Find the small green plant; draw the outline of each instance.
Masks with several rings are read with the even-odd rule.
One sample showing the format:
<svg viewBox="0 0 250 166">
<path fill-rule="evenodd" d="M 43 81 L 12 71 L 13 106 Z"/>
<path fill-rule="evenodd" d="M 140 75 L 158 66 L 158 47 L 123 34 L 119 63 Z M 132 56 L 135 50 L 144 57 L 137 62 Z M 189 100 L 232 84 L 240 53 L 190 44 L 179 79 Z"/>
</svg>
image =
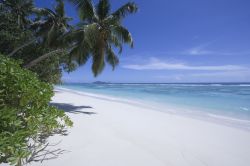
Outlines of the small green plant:
<svg viewBox="0 0 250 166">
<path fill-rule="evenodd" d="M 53 96 L 53 89 L 52 85 L 40 81 L 34 73 L 30 71 L 21 68 L 19 62 L 10 59 L 4 56 L 0 55 L 0 163 L 8 163 L 12 165 L 17 165 L 19 166 L 34 161 L 38 161 L 41 156 L 47 153 L 42 153 L 48 145 L 47 138 L 55 134 L 65 134 L 66 128 L 72 126 L 72 123 L 62 110 L 60 110 L 48 104 Z"/>
</svg>

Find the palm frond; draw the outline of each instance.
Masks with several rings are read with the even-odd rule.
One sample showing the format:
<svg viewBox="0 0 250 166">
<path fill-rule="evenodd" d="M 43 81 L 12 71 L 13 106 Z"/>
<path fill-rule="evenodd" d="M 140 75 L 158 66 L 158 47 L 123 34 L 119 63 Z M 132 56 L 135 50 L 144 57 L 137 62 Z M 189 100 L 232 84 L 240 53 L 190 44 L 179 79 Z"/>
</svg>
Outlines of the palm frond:
<svg viewBox="0 0 250 166">
<path fill-rule="evenodd" d="M 42 15 L 49 17 L 56 17 L 56 13 L 52 10 L 48 8 L 42 8 L 40 12 L 41 12 Z"/>
<path fill-rule="evenodd" d="M 63 0 L 56 0 L 57 2 L 57 6 L 55 7 L 55 11 L 57 14 L 58 15 L 61 17 L 64 17 L 65 15 L 64 4 Z"/>
<path fill-rule="evenodd" d="M 131 14 L 137 12 L 138 8 L 136 4 L 132 2 L 128 2 L 128 3 L 124 5 L 117 10 L 113 13 L 111 15 L 115 17 L 120 20 L 121 19 L 128 15 L 129 14 Z"/>
<path fill-rule="evenodd" d="M 69 31 L 64 34 L 63 35 L 62 39 L 63 39 L 65 43 L 76 45 L 74 44 L 83 40 L 81 39 L 84 39 L 84 29 L 79 29 L 75 30 L 73 29 Z"/>
<path fill-rule="evenodd" d="M 107 57 L 106 55 L 106 61 L 111 65 L 113 70 L 115 69 L 115 68 L 119 63 L 119 59 L 115 54 L 112 49 L 111 46 L 108 46 L 106 49 L 106 53 Z"/>
<path fill-rule="evenodd" d="M 105 66 L 104 60 L 104 56 L 102 56 L 99 54 L 93 54 L 92 70 L 93 73 L 95 77 L 99 75 L 103 70 Z"/>
<path fill-rule="evenodd" d="M 112 32 L 114 36 L 115 36 L 123 43 L 129 44 L 132 49 L 133 45 L 133 39 L 131 34 L 127 29 L 122 26 L 118 25 L 112 27 L 113 31 Z"/>
<path fill-rule="evenodd" d="M 104 59 L 105 55 L 105 51 L 106 45 L 105 41 L 100 37 L 102 36 L 98 36 L 99 38 L 95 44 L 96 44 L 93 50 L 92 51 L 93 60 L 92 69 L 93 73 L 95 77 L 100 74 L 103 70 L 105 65 Z"/>
<path fill-rule="evenodd" d="M 114 47 L 115 47 L 119 49 L 119 52 L 117 53 L 121 54 L 123 49 L 122 44 L 118 38 L 114 35 L 111 34 L 108 40 L 110 41 L 108 42 L 114 45 Z"/>
<path fill-rule="evenodd" d="M 53 40 L 56 38 L 57 34 L 56 30 L 56 26 L 54 23 L 51 28 L 49 30 L 47 34 L 47 40 L 46 41 L 48 46 L 52 46 L 50 45 L 53 44 Z"/>
<path fill-rule="evenodd" d="M 80 67 L 80 65 L 84 65 L 88 60 L 90 56 L 90 55 L 87 50 L 88 50 L 84 45 L 80 44 L 78 45 L 77 45 L 74 47 L 73 48 L 70 53 L 69 56 L 70 54 L 69 58 L 70 56 L 70 61 L 75 61 Z"/>
<path fill-rule="evenodd" d="M 84 38 L 85 34 L 84 33 L 84 29 L 77 29 L 79 30 L 74 30 L 65 34 L 64 41 L 65 39 L 67 43 L 68 42 L 72 45 L 73 42 L 73 45 L 69 55 L 70 61 L 75 61 L 80 67 L 80 65 L 84 65 L 86 63 L 90 56 L 89 51 L 90 53 L 90 49 L 86 43 L 85 44 Z"/>
<path fill-rule="evenodd" d="M 86 43 L 87 44 L 88 44 L 91 49 L 95 49 L 95 48 L 97 44 L 99 39 L 100 33 L 98 29 L 98 25 L 95 23 L 87 25 L 84 28 L 84 30 L 85 34 L 84 39 Z"/>
<path fill-rule="evenodd" d="M 110 4 L 109 0 L 100 0 L 96 7 L 97 9 L 97 13 L 100 20 L 102 20 L 107 17 L 110 11 Z"/>
<path fill-rule="evenodd" d="M 77 8 L 79 15 L 79 16 L 81 20 L 90 19 L 95 19 L 97 16 L 95 9 L 95 7 L 93 5 L 91 0 L 68 0 Z"/>
</svg>

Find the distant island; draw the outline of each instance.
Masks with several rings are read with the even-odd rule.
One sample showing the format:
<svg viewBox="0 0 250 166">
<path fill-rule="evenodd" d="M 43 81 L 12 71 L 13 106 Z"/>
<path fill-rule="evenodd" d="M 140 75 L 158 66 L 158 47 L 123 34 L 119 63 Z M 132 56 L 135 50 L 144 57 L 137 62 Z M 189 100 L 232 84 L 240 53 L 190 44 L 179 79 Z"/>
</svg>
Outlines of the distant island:
<svg viewBox="0 0 250 166">
<path fill-rule="evenodd" d="M 99 81 L 95 81 L 95 82 L 92 83 L 94 84 L 108 84 L 108 82 Z"/>
</svg>

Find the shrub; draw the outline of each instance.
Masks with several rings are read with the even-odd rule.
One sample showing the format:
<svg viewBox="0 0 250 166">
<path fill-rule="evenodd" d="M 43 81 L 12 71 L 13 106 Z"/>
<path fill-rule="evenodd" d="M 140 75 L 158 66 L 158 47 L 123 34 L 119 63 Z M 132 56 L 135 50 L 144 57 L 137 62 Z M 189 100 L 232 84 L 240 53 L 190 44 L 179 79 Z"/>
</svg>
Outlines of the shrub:
<svg viewBox="0 0 250 166">
<path fill-rule="evenodd" d="M 52 85 L 39 81 L 36 75 L 30 71 L 20 68 L 20 63 L 0 55 L 0 163 L 9 163 L 13 165 L 21 165 L 32 161 L 36 161 L 37 157 L 41 156 L 40 152 L 45 149 L 48 144 L 46 141 L 49 136 L 56 134 L 64 134 L 67 126 L 72 126 L 72 123 L 63 111 L 49 105 L 50 100 L 53 95 L 53 89 Z"/>
</svg>

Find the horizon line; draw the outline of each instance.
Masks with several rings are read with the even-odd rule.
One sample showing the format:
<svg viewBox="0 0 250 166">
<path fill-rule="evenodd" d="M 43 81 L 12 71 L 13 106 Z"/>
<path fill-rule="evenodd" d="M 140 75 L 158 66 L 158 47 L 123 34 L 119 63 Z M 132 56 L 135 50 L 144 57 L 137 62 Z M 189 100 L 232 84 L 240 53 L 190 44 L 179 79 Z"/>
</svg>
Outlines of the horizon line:
<svg viewBox="0 0 250 166">
<path fill-rule="evenodd" d="M 234 84 L 250 84 L 250 82 L 115 82 L 103 81 L 99 81 L 99 82 L 103 83 L 106 84 L 104 83 L 111 84 L 231 84 L 229 83 Z M 92 82 L 63 82 L 60 84 L 71 83 L 78 83 L 89 84 L 93 83 L 98 82 L 98 81 L 94 81 Z"/>
</svg>

